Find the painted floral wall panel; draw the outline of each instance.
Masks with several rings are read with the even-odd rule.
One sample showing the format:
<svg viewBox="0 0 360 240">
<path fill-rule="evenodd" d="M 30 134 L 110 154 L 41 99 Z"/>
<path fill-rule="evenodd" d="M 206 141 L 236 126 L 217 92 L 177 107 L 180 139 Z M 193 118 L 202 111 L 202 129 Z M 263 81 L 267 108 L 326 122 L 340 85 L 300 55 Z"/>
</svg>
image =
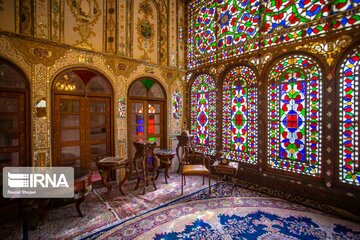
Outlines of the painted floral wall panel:
<svg viewBox="0 0 360 240">
<path fill-rule="evenodd" d="M 132 19 L 132 35 L 133 33 L 132 41 L 133 59 L 141 59 L 150 62 L 154 63 L 158 63 L 158 40 L 159 35 L 158 26 L 158 18 L 159 14 L 157 9 L 153 1 L 147 0 L 133 0 Z"/>
<path fill-rule="evenodd" d="M 103 1 L 98 0 L 82 1 L 78 1 L 66 0 L 64 10 L 64 39 L 65 43 L 70 45 L 93 50 L 102 51 L 103 41 L 103 10 Z"/>
</svg>

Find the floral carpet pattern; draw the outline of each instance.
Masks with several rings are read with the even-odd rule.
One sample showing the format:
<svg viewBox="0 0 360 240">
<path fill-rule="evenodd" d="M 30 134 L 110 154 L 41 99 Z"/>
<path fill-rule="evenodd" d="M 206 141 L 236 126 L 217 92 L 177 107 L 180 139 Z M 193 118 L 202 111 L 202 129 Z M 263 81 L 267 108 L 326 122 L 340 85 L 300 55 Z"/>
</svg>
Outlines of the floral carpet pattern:
<svg viewBox="0 0 360 240">
<path fill-rule="evenodd" d="M 127 182 L 122 186 L 126 196 L 122 196 L 115 181 L 111 183 L 112 187 L 111 194 L 107 194 L 107 189 L 100 184 L 91 191 L 81 205 L 82 212 L 86 215 L 83 217 L 79 217 L 75 207 L 75 202 L 59 207 L 48 209 L 45 222 L 34 230 L 28 231 L 29 239 L 73 239 L 78 236 L 82 235 L 132 217 L 159 206 L 164 203 L 171 201 L 180 197 L 180 185 L 181 179 L 179 174 L 171 173 L 167 185 L 162 175 L 156 180 L 157 190 L 153 189 L 152 185 L 146 187 L 146 195 L 141 195 L 142 187 L 141 183 L 138 190 L 134 190 L 136 181 L 134 180 Z M 21 219 L 16 219 L 5 224 L 0 228 L 0 239 L 22 239 L 22 223 Z M 194 176 L 187 179 L 187 185 L 184 189 L 184 195 L 199 191 L 207 186 L 202 184 L 202 178 Z"/>
<path fill-rule="evenodd" d="M 161 177 L 157 181 L 157 191 L 151 185 L 146 188 L 146 194 L 142 196 L 142 185 L 138 190 L 134 190 L 135 182 L 131 181 L 123 185 L 126 196 L 121 195 L 115 182 L 112 183 L 112 192 L 108 195 L 105 187 L 98 187 L 91 192 L 81 207 L 85 217 L 78 217 L 74 203 L 68 204 L 62 207 L 49 209 L 46 218 L 45 223 L 33 231 L 29 231 L 29 239 L 172 239 L 299 239 L 360 239 L 360 225 L 333 216 L 301 205 L 277 198 L 272 198 L 265 194 L 238 187 L 232 188 L 231 184 L 225 183 L 213 184 L 211 195 L 209 195 L 206 185 L 202 185 L 202 178 L 196 176 L 187 178 L 187 184 L 184 188 L 184 195 L 180 196 L 180 175 L 172 174 L 167 185 Z M 0 239 L 21 239 L 21 220 L 4 224 L 0 229 Z"/>
<path fill-rule="evenodd" d="M 250 192 L 244 196 L 239 196 L 239 187 L 231 191 L 231 184 L 219 184 L 212 187 L 213 191 L 210 198 L 205 198 L 207 191 L 206 189 L 171 202 L 130 219 L 121 222 L 79 237 L 82 239 L 155 239 L 160 240 L 171 239 L 360 239 L 360 225 L 333 216 L 307 207 L 280 199 L 263 196 L 255 196 Z"/>
</svg>

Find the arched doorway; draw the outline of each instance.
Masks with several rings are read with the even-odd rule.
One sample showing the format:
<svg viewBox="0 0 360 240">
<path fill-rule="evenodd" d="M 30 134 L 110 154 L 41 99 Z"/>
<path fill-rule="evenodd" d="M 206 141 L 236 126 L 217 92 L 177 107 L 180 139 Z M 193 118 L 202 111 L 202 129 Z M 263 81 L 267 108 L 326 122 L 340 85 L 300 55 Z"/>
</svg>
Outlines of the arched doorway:
<svg viewBox="0 0 360 240">
<path fill-rule="evenodd" d="M 166 148 L 166 121 L 167 123 L 166 114 L 166 95 L 162 86 L 155 80 L 151 78 L 142 78 L 133 82 L 129 88 L 128 95 L 128 160 L 133 158 L 135 151 L 133 144 L 133 141 L 142 140 L 149 140 L 154 141 L 162 148 Z"/>
<path fill-rule="evenodd" d="M 27 79 L 20 69 L 13 64 L 5 60 L 0 58 L 0 169 L 9 166 L 31 166 L 30 160 L 31 158 L 30 150 L 29 117 L 29 88 Z"/>
<path fill-rule="evenodd" d="M 60 166 L 71 166 L 92 169 L 96 169 L 96 165 L 97 161 L 107 156 L 113 156 L 113 140 L 114 136 L 113 131 L 113 90 L 107 79 L 102 75 L 92 70 L 83 69 L 74 69 L 59 74 L 53 82 L 52 90 L 53 104 L 53 120 L 52 130 L 53 136 L 53 160 L 55 165 Z"/>
</svg>

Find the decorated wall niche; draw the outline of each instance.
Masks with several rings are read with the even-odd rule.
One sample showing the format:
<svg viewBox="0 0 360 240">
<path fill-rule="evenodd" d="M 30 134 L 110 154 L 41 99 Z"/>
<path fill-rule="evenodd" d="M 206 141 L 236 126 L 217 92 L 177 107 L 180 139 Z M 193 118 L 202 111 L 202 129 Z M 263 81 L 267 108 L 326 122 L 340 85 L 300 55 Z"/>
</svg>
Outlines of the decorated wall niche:
<svg viewBox="0 0 360 240">
<path fill-rule="evenodd" d="M 133 45 L 133 59 L 141 59 L 153 63 L 158 63 L 158 46 L 159 34 L 158 27 L 159 16 L 158 9 L 154 2 L 150 0 L 134 0 L 133 4 L 132 13 L 132 22 L 133 30 L 132 28 L 133 35 L 132 39 Z"/>
</svg>

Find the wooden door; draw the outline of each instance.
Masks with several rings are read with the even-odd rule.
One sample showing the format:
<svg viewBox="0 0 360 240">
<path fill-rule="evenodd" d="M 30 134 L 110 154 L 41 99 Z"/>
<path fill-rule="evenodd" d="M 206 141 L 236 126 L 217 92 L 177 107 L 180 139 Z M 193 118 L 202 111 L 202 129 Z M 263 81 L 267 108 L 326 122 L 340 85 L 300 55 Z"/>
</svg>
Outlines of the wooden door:
<svg viewBox="0 0 360 240">
<path fill-rule="evenodd" d="M 26 157 L 26 135 L 25 137 L 26 129 L 25 102 L 25 93 L 20 93 L 0 92 L 0 168 L 7 166 L 27 166 Z"/>
<path fill-rule="evenodd" d="M 54 142 L 54 152 L 56 166 L 70 166 L 88 168 L 85 159 L 85 118 L 85 107 L 84 98 L 81 96 L 75 96 L 55 95 L 55 104 L 54 108 L 55 120 L 53 128 Z"/>
<path fill-rule="evenodd" d="M 96 169 L 96 162 L 100 159 L 112 155 L 111 138 L 112 140 L 111 127 L 111 103 L 110 98 L 102 97 L 87 97 L 81 96 L 55 95 L 55 101 L 54 112 L 55 118 L 53 130 L 54 138 L 55 163 L 59 166 L 69 166 Z"/>
<path fill-rule="evenodd" d="M 131 159 L 134 157 L 135 152 L 135 148 L 133 144 L 134 141 L 142 140 L 146 140 L 155 141 L 159 147 L 164 148 L 166 147 L 166 139 L 165 132 L 166 124 L 164 120 L 164 101 L 149 100 L 135 99 L 129 99 L 128 104 L 128 135 L 129 139 L 128 146 L 128 158 Z"/>
<path fill-rule="evenodd" d="M 153 141 L 157 142 L 157 146 L 164 147 L 165 147 L 165 137 L 163 133 L 165 131 L 163 131 L 166 126 L 164 122 L 164 118 L 163 109 L 164 102 L 162 101 L 147 101 L 147 139 Z"/>
<path fill-rule="evenodd" d="M 86 132 L 87 130 L 86 139 L 86 158 L 90 161 L 91 169 L 96 169 L 96 165 L 97 161 L 107 156 L 111 156 L 112 152 L 111 147 L 111 109 L 110 98 L 88 97 L 87 104 L 86 112 L 84 114 L 86 117 Z"/>
</svg>

